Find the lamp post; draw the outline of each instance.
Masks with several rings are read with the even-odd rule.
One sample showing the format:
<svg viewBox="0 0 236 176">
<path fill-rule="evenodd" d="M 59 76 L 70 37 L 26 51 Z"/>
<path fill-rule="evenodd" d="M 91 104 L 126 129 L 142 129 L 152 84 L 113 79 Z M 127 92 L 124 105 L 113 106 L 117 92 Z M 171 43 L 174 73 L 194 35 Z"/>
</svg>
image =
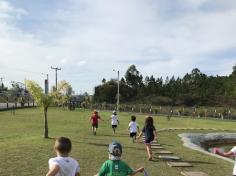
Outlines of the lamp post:
<svg viewBox="0 0 236 176">
<path fill-rule="evenodd" d="M 47 79 L 45 81 L 45 94 L 47 95 L 49 91 L 49 81 L 48 74 L 42 73 L 42 75 L 46 75 L 47 77 Z"/>
<path fill-rule="evenodd" d="M 120 87 L 119 82 L 119 70 L 117 70 L 113 69 L 114 72 L 117 72 L 118 76 L 117 83 L 118 87 L 117 88 L 117 110 L 119 113 L 119 100 L 120 94 L 119 96 L 120 92 L 120 88 L 119 85 Z"/>
</svg>

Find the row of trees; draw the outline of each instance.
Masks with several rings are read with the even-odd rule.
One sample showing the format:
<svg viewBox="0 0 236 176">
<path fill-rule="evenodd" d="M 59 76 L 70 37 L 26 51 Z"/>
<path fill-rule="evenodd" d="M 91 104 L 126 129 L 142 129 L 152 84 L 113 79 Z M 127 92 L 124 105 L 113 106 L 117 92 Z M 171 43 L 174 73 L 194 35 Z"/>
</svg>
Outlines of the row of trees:
<svg viewBox="0 0 236 176">
<path fill-rule="evenodd" d="M 137 69 L 135 65 L 131 65 L 127 70 L 124 78 L 122 77 L 120 81 L 120 101 L 123 103 L 134 103 L 158 105 L 172 105 L 170 106 L 179 105 L 192 106 L 196 105 L 205 106 L 229 106 L 236 105 L 236 64 L 233 68 L 232 73 L 228 76 L 209 76 L 201 72 L 198 68 L 194 68 L 190 73 L 188 73 L 182 78 L 171 76 L 173 77 L 166 77 L 164 81 L 162 77 L 156 78 L 153 75 L 144 77 Z M 94 101 L 98 103 L 100 102 L 115 103 L 117 98 L 117 80 L 113 79 L 106 81 L 104 78 L 101 85 L 95 87 Z"/>
</svg>

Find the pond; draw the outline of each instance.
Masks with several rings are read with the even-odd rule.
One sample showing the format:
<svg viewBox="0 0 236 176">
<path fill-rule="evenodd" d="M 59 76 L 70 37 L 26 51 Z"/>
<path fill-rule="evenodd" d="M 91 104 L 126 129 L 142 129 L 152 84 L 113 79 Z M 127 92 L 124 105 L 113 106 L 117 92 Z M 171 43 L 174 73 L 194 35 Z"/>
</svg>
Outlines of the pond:
<svg viewBox="0 0 236 176">
<path fill-rule="evenodd" d="M 179 134 L 179 135 L 184 143 L 184 146 L 201 152 L 206 154 L 220 158 L 228 161 L 233 162 L 232 157 L 231 159 L 229 158 L 222 157 L 213 153 L 213 149 L 216 147 L 220 148 L 221 151 L 228 151 L 234 146 L 236 146 L 236 133 L 206 133 L 208 134 L 200 133 L 182 133 L 184 134 Z"/>
</svg>

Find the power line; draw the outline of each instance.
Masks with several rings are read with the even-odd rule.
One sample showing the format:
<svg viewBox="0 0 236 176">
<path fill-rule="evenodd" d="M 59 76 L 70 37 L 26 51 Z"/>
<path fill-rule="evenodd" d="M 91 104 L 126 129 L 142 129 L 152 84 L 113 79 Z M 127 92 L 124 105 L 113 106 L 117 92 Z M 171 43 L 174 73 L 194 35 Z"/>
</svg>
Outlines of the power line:
<svg viewBox="0 0 236 176">
<path fill-rule="evenodd" d="M 52 67 L 51 65 L 51 69 L 55 70 L 56 80 L 55 79 L 56 84 L 55 86 L 57 91 L 57 71 L 62 69 L 57 67 Z"/>
</svg>

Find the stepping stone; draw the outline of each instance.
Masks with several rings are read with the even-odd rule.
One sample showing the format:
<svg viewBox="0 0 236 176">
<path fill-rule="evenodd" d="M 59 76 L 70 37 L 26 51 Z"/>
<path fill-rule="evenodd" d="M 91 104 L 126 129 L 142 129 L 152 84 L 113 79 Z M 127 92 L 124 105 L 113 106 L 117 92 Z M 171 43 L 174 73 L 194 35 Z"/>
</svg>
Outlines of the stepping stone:
<svg viewBox="0 0 236 176">
<path fill-rule="evenodd" d="M 151 143 L 151 146 L 161 146 L 161 144 L 155 143 Z"/>
<path fill-rule="evenodd" d="M 160 159 L 169 160 L 180 160 L 180 158 L 176 156 L 168 155 L 160 155 L 156 158 Z"/>
<path fill-rule="evenodd" d="M 203 172 L 190 172 L 184 171 L 180 173 L 184 176 L 207 176 L 209 175 Z"/>
<path fill-rule="evenodd" d="M 159 143 L 157 141 L 153 141 L 150 143 L 154 144 Z"/>
<path fill-rule="evenodd" d="M 167 164 L 171 167 L 192 167 L 194 166 L 190 163 L 186 162 L 168 162 Z"/>
<path fill-rule="evenodd" d="M 171 151 L 163 150 L 159 151 L 158 151 L 154 154 L 173 154 Z"/>
<path fill-rule="evenodd" d="M 151 146 L 151 149 L 164 149 L 164 147 L 160 146 Z"/>
</svg>

